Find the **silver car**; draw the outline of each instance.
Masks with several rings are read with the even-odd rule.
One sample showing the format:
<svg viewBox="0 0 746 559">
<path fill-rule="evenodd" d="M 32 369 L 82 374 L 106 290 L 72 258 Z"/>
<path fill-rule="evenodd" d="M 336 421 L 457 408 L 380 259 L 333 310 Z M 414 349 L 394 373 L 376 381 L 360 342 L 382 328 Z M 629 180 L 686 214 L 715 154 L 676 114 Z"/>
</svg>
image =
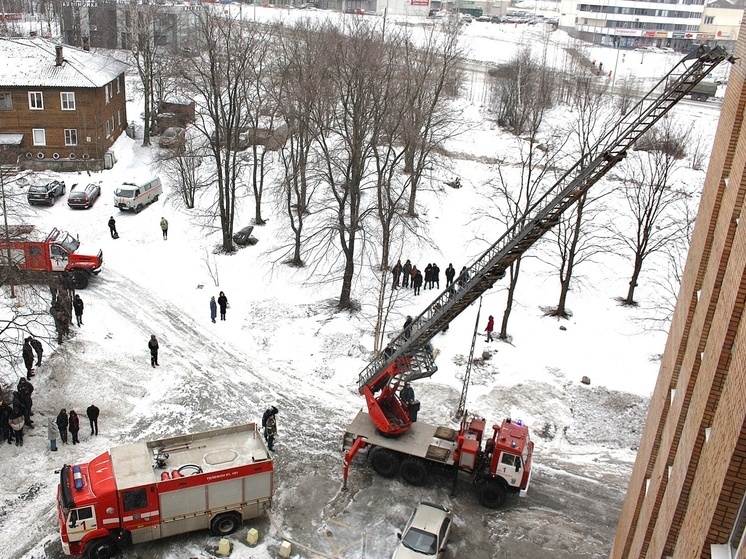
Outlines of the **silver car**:
<svg viewBox="0 0 746 559">
<path fill-rule="evenodd" d="M 445 557 L 446 545 L 451 531 L 453 516 L 450 510 L 442 506 L 422 501 L 415 509 L 405 527 L 403 533 L 397 535 L 401 540 L 391 559 L 421 559 L 426 557 L 438 559 Z"/>
</svg>

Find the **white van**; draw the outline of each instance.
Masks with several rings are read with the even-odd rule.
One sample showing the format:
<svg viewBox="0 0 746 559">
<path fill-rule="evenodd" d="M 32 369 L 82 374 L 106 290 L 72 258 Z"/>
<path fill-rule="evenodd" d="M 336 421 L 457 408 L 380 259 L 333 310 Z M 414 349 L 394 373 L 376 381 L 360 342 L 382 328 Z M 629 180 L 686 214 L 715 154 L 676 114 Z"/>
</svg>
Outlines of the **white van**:
<svg viewBox="0 0 746 559">
<path fill-rule="evenodd" d="M 160 178 L 156 177 L 140 183 L 132 183 L 124 182 L 115 192 L 114 205 L 122 211 L 128 210 L 132 210 L 138 213 L 146 206 L 158 200 L 160 194 L 162 194 L 162 186 Z"/>
</svg>

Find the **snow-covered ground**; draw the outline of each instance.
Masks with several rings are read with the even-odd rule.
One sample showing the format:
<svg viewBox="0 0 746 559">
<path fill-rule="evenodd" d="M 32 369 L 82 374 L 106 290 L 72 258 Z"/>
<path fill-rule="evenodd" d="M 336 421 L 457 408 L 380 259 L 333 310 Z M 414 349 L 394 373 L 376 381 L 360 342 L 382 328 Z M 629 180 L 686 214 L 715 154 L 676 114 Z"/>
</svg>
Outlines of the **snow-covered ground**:
<svg viewBox="0 0 746 559">
<path fill-rule="evenodd" d="M 101 181 L 102 197 L 90 211 L 72 211 L 62 200 L 53 207 L 34 209 L 34 223 L 43 230 L 58 226 L 103 249 L 105 270 L 81 295 L 86 305 L 83 326 L 61 346 L 51 343 L 33 381 L 36 430 L 28 430 L 24 447 L 0 447 L 0 473 L 4 479 L 0 500 L 0 556 L 18 559 L 61 557 L 55 508 L 56 468 L 91 459 L 113 445 L 256 420 L 269 403 L 280 408 L 273 523 L 263 522 L 259 546 L 251 548 L 236 542 L 234 557 L 260 559 L 275 556 L 282 536 L 292 538 L 309 549 L 296 548 L 296 557 L 385 557 L 393 550 L 399 530 L 417 498 L 446 499 L 456 511 L 457 537 L 452 544 L 452 556 L 499 557 L 496 547 L 512 520 L 490 511 L 476 512 L 465 490 L 451 500 L 445 487 L 415 490 L 372 475 L 362 459 L 352 465 L 350 493 L 340 494 L 342 471 L 341 436 L 364 402 L 357 392 L 357 376 L 371 358 L 376 276 L 373 270 L 361 270 L 353 291 L 362 308 L 354 314 L 334 310 L 340 284 L 319 281 L 306 269 L 291 269 L 274 262 L 271 252 L 284 238 L 285 223 L 267 194 L 268 225 L 253 230 L 260 243 L 231 255 L 215 255 L 219 233 L 200 228 L 191 214 L 168 200 L 173 178 L 162 175 L 166 196 L 139 214 L 113 213 L 112 192 L 123 179 L 150 177 L 153 151 L 123 135 L 113 147 L 118 161 L 114 169 L 94 174 L 65 174 L 67 184 Z M 536 442 L 534 494 L 555 485 L 562 471 L 571 470 L 596 484 L 620 487 L 629 472 L 665 342 L 665 333 L 645 327 L 654 288 L 649 276 L 640 283 L 641 309 L 620 307 L 613 297 L 625 295 L 631 264 L 620 255 L 607 255 L 583 267 L 583 281 L 570 293 L 571 320 L 545 318 L 542 308 L 556 304 L 560 283 L 538 259 L 526 259 L 510 326 L 511 344 L 489 343 L 480 337 L 469 389 L 468 410 L 496 421 L 508 415 L 530 424 Z M 467 130 L 447 147 L 454 155 L 448 174 L 434 174 L 419 195 L 433 247 L 412 245 L 400 256 L 422 267 L 436 261 L 443 277 L 449 262 L 458 270 L 477 256 L 503 231 L 474 217 L 486 182 L 494 172 L 492 160 L 511 145 L 477 103 L 464 100 L 458 103 Z M 440 351 L 438 374 L 414 387 L 422 403 L 421 420 L 450 423 L 459 398 L 478 308 L 475 304 L 432 341 Z M 474 22 L 464 30 L 476 61 L 493 63 L 508 59 L 511 46 L 536 42 L 546 31 L 535 26 L 502 26 Z M 49 452 L 45 423 L 63 407 L 81 414 L 93 402 L 101 409 L 100 436 L 89 437 L 85 417 L 81 417 L 81 444 Z M 131 548 L 123 556 L 162 558 L 206 557 L 216 539 L 200 533 Z M 716 104 L 683 103 L 675 111 L 710 142 L 718 112 Z M 622 65 L 636 76 L 659 77 L 677 56 L 627 52 Z M 400 291 L 391 323 L 398 329 L 407 314 L 418 315 L 432 295 Z M 504 282 L 483 296 L 479 331 L 491 313 L 499 324 L 505 300 Z M 222 290 L 230 302 L 226 321 L 210 322 L 208 302 Z M 594 552 L 558 554 L 554 557 L 601 557 L 611 546 L 608 530 L 615 522 L 612 514 Z M 536 529 L 543 530 L 550 550 L 564 537 L 550 527 L 561 520 L 545 512 Z M 239 201 L 237 228 L 251 222 L 254 201 L 248 196 Z M 160 368 L 151 369 L 147 344 L 152 333 L 160 338 Z M 493 530 L 478 550 L 464 548 L 481 525 Z M 616 50 L 591 48 L 591 55 L 611 69 Z M 107 222 L 111 214 L 116 218 L 120 239 L 110 239 Z M 5 372 L 5 383 L 15 383 L 23 368 L 20 356 L 15 372 Z M 703 171 L 686 174 L 692 185 L 702 185 Z M 169 219 L 168 241 L 161 238 L 160 217 Z M 390 511 L 376 504 L 388 487 Z M 443 187 L 454 176 L 461 177 L 462 189 Z M 140 106 L 128 106 L 130 120 L 141 112 Z M 583 375 L 591 379 L 590 387 L 578 383 Z M 299 12 L 282 12 L 282 17 L 296 17 Z M 558 32 L 550 40 L 565 41 Z"/>
</svg>

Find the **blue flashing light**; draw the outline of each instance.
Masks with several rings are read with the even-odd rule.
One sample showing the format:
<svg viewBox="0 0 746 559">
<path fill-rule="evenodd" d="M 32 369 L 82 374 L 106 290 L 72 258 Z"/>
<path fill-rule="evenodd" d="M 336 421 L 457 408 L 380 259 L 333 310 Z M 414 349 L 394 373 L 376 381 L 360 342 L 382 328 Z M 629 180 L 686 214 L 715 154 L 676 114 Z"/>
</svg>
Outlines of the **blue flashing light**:
<svg viewBox="0 0 746 559">
<path fill-rule="evenodd" d="M 80 466 L 74 466 L 73 468 L 74 486 L 76 490 L 82 490 L 83 486 L 82 472 L 81 471 Z"/>
</svg>

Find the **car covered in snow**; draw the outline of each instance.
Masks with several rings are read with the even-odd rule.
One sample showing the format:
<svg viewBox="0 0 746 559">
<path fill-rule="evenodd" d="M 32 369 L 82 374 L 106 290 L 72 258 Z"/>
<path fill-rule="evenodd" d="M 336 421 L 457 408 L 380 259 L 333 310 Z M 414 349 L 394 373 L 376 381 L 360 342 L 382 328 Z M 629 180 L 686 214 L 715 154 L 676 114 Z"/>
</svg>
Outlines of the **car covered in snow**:
<svg viewBox="0 0 746 559">
<path fill-rule="evenodd" d="M 420 502 L 415 509 L 405 527 L 404 532 L 398 535 L 400 542 L 391 559 L 419 559 L 427 557 L 437 559 L 445 558 L 446 547 L 450 534 L 453 521 L 453 516 L 451 511 L 445 507 L 427 502 Z"/>
</svg>

